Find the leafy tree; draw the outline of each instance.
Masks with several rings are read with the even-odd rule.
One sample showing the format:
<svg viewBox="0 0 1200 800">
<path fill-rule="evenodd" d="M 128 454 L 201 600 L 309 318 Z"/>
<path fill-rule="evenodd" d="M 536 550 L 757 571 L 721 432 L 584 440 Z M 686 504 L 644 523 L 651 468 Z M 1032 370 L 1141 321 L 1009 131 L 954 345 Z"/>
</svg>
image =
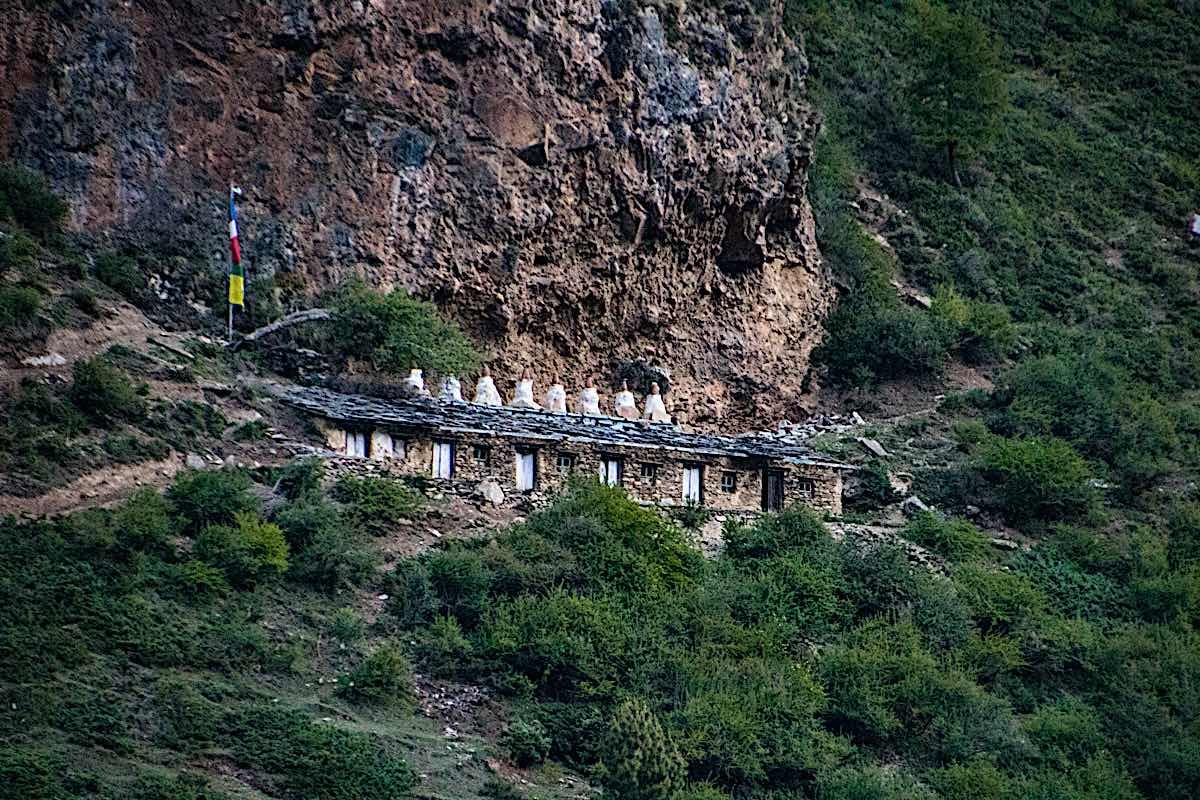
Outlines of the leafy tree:
<svg viewBox="0 0 1200 800">
<path fill-rule="evenodd" d="M 375 369 L 397 375 L 406 373 L 414 366 L 439 374 L 462 374 L 478 365 L 479 357 L 472 344 L 457 326 L 442 318 L 431 303 L 414 298 L 401 288 L 382 294 L 357 281 L 341 287 L 334 297 L 332 326 L 330 334 L 332 347 L 341 358 L 365 361 Z"/>
<path fill-rule="evenodd" d="M 634 699 L 623 702 L 616 710 L 602 748 L 602 781 L 607 799 L 614 800 L 673 800 L 682 789 L 684 777 L 684 763 L 655 716 L 643 699 Z"/>
<path fill-rule="evenodd" d="M 994 135 L 1007 99 L 999 52 L 984 26 L 976 19 L 958 14 L 926 0 L 918 0 L 914 5 L 913 27 L 915 34 L 913 47 L 916 63 L 916 76 L 908 88 L 918 136 L 923 141 L 944 151 L 948 171 L 956 185 L 961 185 L 956 160 L 962 149 L 981 144 Z"/>
</svg>

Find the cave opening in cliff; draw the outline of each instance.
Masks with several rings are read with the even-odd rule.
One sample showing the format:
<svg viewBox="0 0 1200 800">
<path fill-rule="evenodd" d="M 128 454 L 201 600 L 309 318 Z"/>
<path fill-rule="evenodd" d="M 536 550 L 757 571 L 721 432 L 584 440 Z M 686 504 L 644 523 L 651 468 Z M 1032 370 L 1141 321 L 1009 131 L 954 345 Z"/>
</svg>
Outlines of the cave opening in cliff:
<svg viewBox="0 0 1200 800">
<path fill-rule="evenodd" d="M 732 211 L 728 216 L 726 228 L 716 259 L 717 266 L 721 273 L 730 277 L 739 278 L 761 270 L 766 259 L 761 247 L 747 232 L 756 228 L 751 214 L 744 209 Z"/>
</svg>

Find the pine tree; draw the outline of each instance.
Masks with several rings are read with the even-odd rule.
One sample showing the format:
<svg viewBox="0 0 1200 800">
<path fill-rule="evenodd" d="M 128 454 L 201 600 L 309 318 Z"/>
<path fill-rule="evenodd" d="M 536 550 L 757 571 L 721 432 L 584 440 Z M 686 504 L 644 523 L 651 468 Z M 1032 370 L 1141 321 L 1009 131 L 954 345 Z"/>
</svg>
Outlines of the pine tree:
<svg viewBox="0 0 1200 800">
<path fill-rule="evenodd" d="M 601 778 L 607 800 L 671 800 L 679 794 L 684 781 L 684 762 L 654 714 L 642 699 L 624 701 L 617 709 L 603 744 L 601 764 Z"/>
<path fill-rule="evenodd" d="M 944 151 L 950 176 L 956 185 L 961 185 L 957 167 L 957 157 L 962 150 L 981 144 L 995 135 L 1001 113 L 1007 101 L 1006 87 L 999 54 L 986 29 L 979 21 L 922 0 L 913 3 L 915 40 L 913 44 L 919 63 L 916 79 L 909 85 L 909 97 L 918 135 L 921 140 Z"/>
</svg>

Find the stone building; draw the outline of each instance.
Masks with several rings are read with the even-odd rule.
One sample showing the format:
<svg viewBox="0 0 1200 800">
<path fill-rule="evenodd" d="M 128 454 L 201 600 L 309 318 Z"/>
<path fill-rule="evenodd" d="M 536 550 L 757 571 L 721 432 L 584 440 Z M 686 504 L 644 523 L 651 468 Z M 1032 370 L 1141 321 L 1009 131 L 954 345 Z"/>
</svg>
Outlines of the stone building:
<svg viewBox="0 0 1200 800">
<path fill-rule="evenodd" d="M 574 475 L 596 476 L 608 483 L 622 486 L 635 501 L 662 506 L 698 505 L 719 512 L 753 512 L 776 509 L 798 502 L 835 515 L 841 512 L 843 476 L 852 467 L 816 455 L 796 439 L 767 434 L 719 435 L 689 432 L 669 424 L 528 409 L 438 401 L 427 397 L 393 400 L 341 394 L 318 388 L 293 388 L 283 395 L 286 402 L 311 415 L 334 454 L 378 461 L 393 473 L 427 476 L 435 480 L 475 485 L 492 480 L 509 496 L 553 493 Z"/>
</svg>

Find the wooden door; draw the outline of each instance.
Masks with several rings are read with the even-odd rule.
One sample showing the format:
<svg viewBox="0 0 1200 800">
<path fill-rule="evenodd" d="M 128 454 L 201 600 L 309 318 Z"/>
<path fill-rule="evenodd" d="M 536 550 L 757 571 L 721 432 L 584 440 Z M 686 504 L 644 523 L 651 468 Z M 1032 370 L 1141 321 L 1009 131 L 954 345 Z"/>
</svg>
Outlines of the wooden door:
<svg viewBox="0 0 1200 800">
<path fill-rule="evenodd" d="M 784 504 L 784 474 L 782 470 L 768 469 L 764 471 L 763 496 L 762 503 L 764 511 L 777 511 L 782 509 Z"/>
</svg>

